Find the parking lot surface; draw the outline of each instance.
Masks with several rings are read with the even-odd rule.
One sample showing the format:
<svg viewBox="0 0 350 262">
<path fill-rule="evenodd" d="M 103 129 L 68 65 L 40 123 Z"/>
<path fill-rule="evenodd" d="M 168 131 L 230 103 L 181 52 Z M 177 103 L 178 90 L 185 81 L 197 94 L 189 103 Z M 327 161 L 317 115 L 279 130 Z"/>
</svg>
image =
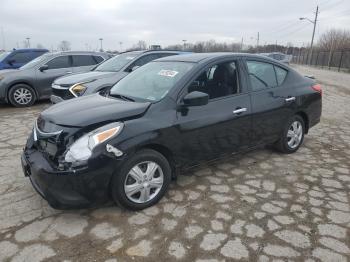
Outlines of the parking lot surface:
<svg viewBox="0 0 350 262">
<path fill-rule="evenodd" d="M 17 109 L 0 105 L 0 261 L 175 261 L 267 261 L 350 261 L 350 74 L 340 73 L 304 67 L 296 67 L 302 74 L 313 74 L 323 86 L 323 114 L 321 123 L 312 129 L 298 152 L 292 155 L 284 155 L 269 149 L 261 149 L 196 168 L 180 175 L 162 201 L 155 206 L 140 212 L 133 212 L 122 210 L 110 203 L 98 208 L 69 211 L 54 210 L 34 191 L 28 179 L 23 176 L 20 164 L 20 154 L 35 119 L 40 111 L 50 105 L 42 103 L 27 109 Z"/>
</svg>

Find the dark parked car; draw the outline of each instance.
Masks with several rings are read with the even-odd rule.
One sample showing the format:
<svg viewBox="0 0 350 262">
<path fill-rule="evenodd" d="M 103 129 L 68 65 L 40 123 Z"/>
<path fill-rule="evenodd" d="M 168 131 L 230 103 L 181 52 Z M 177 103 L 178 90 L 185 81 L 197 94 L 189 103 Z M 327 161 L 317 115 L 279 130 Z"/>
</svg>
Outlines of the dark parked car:
<svg viewBox="0 0 350 262">
<path fill-rule="evenodd" d="M 0 71 L 0 101 L 10 103 L 14 106 L 19 107 L 29 106 L 39 99 L 49 98 L 51 94 L 51 86 L 53 81 L 58 77 L 71 73 L 76 73 L 88 71 L 98 64 L 110 57 L 110 55 L 106 53 L 90 52 L 67 52 L 47 53 L 33 60 L 20 68 L 16 70 L 4 70 Z"/>
<path fill-rule="evenodd" d="M 15 69 L 19 68 L 34 59 L 48 52 L 48 50 L 46 49 L 26 48 L 28 49 L 15 49 L 11 51 L 0 53 L 0 70 L 5 69 Z"/>
<path fill-rule="evenodd" d="M 139 210 L 153 205 L 161 199 L 179 169 L 196 165 L 201 162 L 263 145 L 272 144 L 282 152 L 292 153 L 298 150 L 310 128 L 320 121 L 322 88 L 312 80 L 301 75 L 287 66 L 270 59 L 259 56 L 242 54 L 215 53 L 183 55 L 162 58 L 147 64 L 136 70 L 114 85 L 108 94 L 102 95 L 98 93 L 63 102 L 53 106 L 41 113 L 28 140 L 22 156 L 22 164 L 25 175 L 29 177 L 35 189 L 55 208 L 80 207 L 105 201 L 110 195 L 115 202 L 128 209 Z"/>
<path fill-rule="evenodd" d="M 137 68 L 153 60 L 172 55 L 183 54 L 186 52 L 172 51 L 164 51 L 145 50 L 143 51 L 133 51 L 120 54 L 99 65 L 90 72 L 66 76 L 56 79 L 52 85 L 52 91 L 51 102 L 56 103 L 61 102 L 65 100 L 106 90 L 111 87 L 121 79 Z"/>
</svg>

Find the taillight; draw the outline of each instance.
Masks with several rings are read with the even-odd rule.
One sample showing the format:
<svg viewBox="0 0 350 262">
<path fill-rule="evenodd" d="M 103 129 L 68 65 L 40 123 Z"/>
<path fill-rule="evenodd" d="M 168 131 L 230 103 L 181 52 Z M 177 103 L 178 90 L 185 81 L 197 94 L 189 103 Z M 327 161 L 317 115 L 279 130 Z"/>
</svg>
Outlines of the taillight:
<svg viewBox="0 0 350 262">
<path fill-rule="evenodd" d="M 316 84 L 312 86 L 313 87 L 311 88 L 322 95 L 322 88 L 320 84 Z"/>
</svg>

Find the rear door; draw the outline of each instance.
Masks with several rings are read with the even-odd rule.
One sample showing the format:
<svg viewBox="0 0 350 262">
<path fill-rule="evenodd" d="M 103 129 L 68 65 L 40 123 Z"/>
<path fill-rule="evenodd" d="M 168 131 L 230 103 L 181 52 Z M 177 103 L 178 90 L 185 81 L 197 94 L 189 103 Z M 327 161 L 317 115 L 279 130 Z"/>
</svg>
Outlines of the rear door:
<svg viewBox="0 0 350 262">
<path fill-rule="evenodd" d="M 38 67 L 36 74 L 37 74 L 37 89 L 40 93 L 41 95 L 39 96 L 49 97 L 51 93 L 51 85 L 56 78 L 60 77 L 72 72 L 71 63 L 71 59 L 70 55 L 62 55 L 55 57 L 45 63 L 48 67 L 48 69 L 43 71 L 40 71 Z"/>
<path fill-rule="evenodd" d="M 190 107 L 177 113 L 177 129 L 180 134 L 177 143 L 177 155 L 182 161 L 188 165 L 193 165 L 205 160 L 209 160 L 223 155 L 229 153 L 236 152 L 250 146 L 251 120 L 251 110 L 250 99 L 240 66 L 241 61 L 232 59 L 224 62 L 209 65 L 201 72 L 196 77 L 181 96 L 182 97 L 191 92 L 196 91 L 207 93 L 209 96 L 209 104 L 202 106 Z"/>
<path fill-rule="evenodd" d="M 95 65 L 99 63 L 92 55 L 88 54 L 84 55 L 72 55 L 72 68 L 74 73 L 85 72 L 90 71 Z"/>
<path fill-rule="evenodd" d="M 295 98 L 293 89 L 288 89 L 284 84 L 286 78 L 288 74 L 288 70 L 277 65 L 263 60 L 255 59 L 246 59 L 246 68 L 249 78 L 248 78 L 251 91 L 252 113 L 253 132 L 252 135 L 252 144 L 255 145 L 269 143 L 277 141 L 279 138 L 286 122 L 293 114 L 295 106 Z"/>
</svg>

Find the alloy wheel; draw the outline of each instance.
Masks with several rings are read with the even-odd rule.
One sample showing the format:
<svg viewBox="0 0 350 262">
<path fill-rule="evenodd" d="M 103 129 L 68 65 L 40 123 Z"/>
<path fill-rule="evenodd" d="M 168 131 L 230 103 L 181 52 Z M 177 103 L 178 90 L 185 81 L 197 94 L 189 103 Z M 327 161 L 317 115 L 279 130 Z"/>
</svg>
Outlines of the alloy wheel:
<svg viewBox="0 0 350 262">
<path fill-rule="evenodd" d="M 287 133 L 287 142 L 288 146 L 292 149 L 294 149 L 297 147 L 298 147 L 302 140 L 303 134 L 303 129 L 302 124 L 300 121 L 296 120 L 290 126 Z"/>
<path fill-rule="evenodd" d="M 21 105 L 26 105 L 30 103 L 32 101 L 33 97 L 32 93 L 26 88 L 21 87 L 21 88 L 16 89 L 14 93 L 13 94 L 13 98 L 15 102 Z"/>
<path fill-rule="evenodd" d="M 156 163 L 152 161 L 145 161 L 135 165 L 128 173 L 125 180 L 124 187 L 124 191 L 126 195 L 129 200 L 135 203 L 145 203 L 151 200 L 157 196 L 161 189 L 164 183 L 164 176 L 162 168 Z"/>
</svg>

